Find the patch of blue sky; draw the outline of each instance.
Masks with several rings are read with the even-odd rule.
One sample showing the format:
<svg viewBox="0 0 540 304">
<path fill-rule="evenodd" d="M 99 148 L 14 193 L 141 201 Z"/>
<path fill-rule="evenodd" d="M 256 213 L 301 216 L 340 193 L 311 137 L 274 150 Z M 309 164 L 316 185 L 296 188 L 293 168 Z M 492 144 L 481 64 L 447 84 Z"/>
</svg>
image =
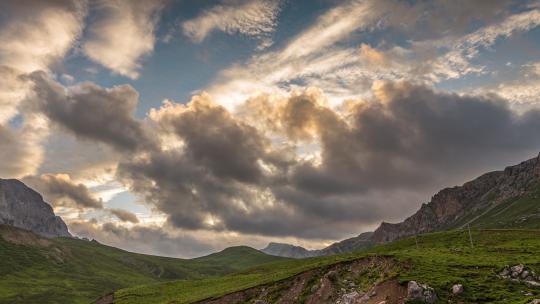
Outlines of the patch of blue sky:
<svg viewBox="0 0 540 304">
<path fill-rule="evenodd" d="M 527 32 L 521 33 L 517 33 L 507 38 L 498 38 L 494 44 L 488 48 L 480 48 L 477 56 L 470 61 L 471 65 L 484 66 L 484 72 L 467 74 L 459 78 L 451 79 L 436 84 L 437 88 L 450 91 L 464 91 L 471 90 L 482 87 L 490 87 L 513 80 L 523 79 L 524 75 L 527 71 L 524 65 L 534 62 L 540 62 L 540 27 L 537 27 Z"/>
<path fill-rule="evenodd" d="M 122 192 L 116 195 L 109 201 L 105 203 L 107 208 L 115 208 L 129 210 L 132 212 L 139 214 L 151 214 L 151 210 L 147 206 L 142 203 L 140 203 L 140 199 L 136 196 L 126 191 L 127 192 Z"/>
</svg>

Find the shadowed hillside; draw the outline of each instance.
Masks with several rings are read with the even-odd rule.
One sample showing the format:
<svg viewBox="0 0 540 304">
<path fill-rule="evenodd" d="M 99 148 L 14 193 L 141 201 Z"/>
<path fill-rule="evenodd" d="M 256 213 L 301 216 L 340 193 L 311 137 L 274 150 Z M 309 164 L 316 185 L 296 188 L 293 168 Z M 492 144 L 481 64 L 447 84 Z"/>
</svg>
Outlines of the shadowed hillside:
<svg viewBox="0 0 540 304">
<path fill-rule="evenodd" d="M 60 238 L 48 239 L 18 228 L 0 225 L 0 303 L 86 303 L 114 290 L 130 286 L 182 279 L 197 279 L 240 271 L 258 265 L 283 260 L 284 258 L 269 256 L 252 248 L 246 247 L 230 248 L 218 253 L 196 259 L 180 259 L 137 254 L 103 245 L 95 241 L 86 241 L 73 238 Z"/>
</svg>

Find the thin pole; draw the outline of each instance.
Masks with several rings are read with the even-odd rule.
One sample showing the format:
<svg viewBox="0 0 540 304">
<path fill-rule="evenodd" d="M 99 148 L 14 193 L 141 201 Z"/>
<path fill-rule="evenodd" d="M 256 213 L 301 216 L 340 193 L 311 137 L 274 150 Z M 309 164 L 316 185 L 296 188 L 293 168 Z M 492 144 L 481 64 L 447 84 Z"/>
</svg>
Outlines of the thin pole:
<svg viewBox="0 0 540 304">
<path fill-rule="evenodd" d="M 473 241 L 470 228 L 470 224 L 467 224 L 469 237 L 471 246 L 471 248 L 474 248 Z"/>
<path fill-rule="evenodd" d="M 417 235 L 415 234 L 416 250 L 417 248 L 418 250 L 418 244 Z"/>
</svg>

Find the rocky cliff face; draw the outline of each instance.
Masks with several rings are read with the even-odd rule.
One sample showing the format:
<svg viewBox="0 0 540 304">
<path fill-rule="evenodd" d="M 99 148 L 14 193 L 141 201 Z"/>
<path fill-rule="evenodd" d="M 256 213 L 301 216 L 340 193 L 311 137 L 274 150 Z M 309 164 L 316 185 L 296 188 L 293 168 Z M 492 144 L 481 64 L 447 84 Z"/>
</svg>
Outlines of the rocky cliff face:
<svg viewBox="0 0 540 304">
<path fill-rule="evenodd" d="M 466 183 L 462 186 L 444 189 L 435 195 L 430 202 L 421 206 L 420 210 L 401 223 L 393 224 L 383 222 L 373 234 L 372 241 L 377 244 L 389 242 L 398 239 L 418 234 L 453 228 L 462 227 L 503 204 L 508 204 L 510 209 L 512 199 L 523 196 L 538 190 L 540 183 L 540 156 L 531 159 L 514 166 L 508 167 L 503 171 L 498 171 L 485 174 L 472 181 Z"/>
<path fill-rule="evenodd" d="M 12 179 L 0 179 L 0 224 L 10 225 L 16 227 L 28 230 L 45 237 L 67 237 L 71 236 L 66 225 L 60 217 L 55 215 L 51 206 L 45 202 L 40 194 L 28 187 L 20 181 Z"/>
</svg>

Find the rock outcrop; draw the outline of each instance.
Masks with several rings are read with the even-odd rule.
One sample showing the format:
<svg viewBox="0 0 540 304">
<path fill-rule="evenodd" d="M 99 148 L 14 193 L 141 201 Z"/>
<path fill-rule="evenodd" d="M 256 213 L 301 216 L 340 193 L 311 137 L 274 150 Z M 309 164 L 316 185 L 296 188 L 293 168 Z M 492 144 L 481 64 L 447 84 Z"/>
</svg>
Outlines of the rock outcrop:
<svg viewBox="0 0 540 304">
<path fill-rule="evenodd" d="M 383 222 L 373 234 L 372 241 L 377 244 L 390 242 L 394 240 L 419 234 L 460 227 L 464 225 L 501 204 L 515 198 L 526 194 L 539 188 L 540 183 L 540 156 L 531 159 L 514 166 L 508 167 L 503 171 L 497 171 L 485 174 L 459 187 L 447 188 L 436 194 L 429 203 L 422 205 L 419 211 L 400 223 L 392 224 Z M 471 220 L 465 221 L 468 216 Z"/>
<path fill-rule="evenodd" d="M 0 179 L 0 224 L 8 225 L 28 230 L 45 237 L 67 237 L 71 236 L 66 225 L 60 217 L 55 215 L 51 206 L 45 202 L 40 194 L 28 187 L 23 183 L 14 179 Z"/>
</svg>

